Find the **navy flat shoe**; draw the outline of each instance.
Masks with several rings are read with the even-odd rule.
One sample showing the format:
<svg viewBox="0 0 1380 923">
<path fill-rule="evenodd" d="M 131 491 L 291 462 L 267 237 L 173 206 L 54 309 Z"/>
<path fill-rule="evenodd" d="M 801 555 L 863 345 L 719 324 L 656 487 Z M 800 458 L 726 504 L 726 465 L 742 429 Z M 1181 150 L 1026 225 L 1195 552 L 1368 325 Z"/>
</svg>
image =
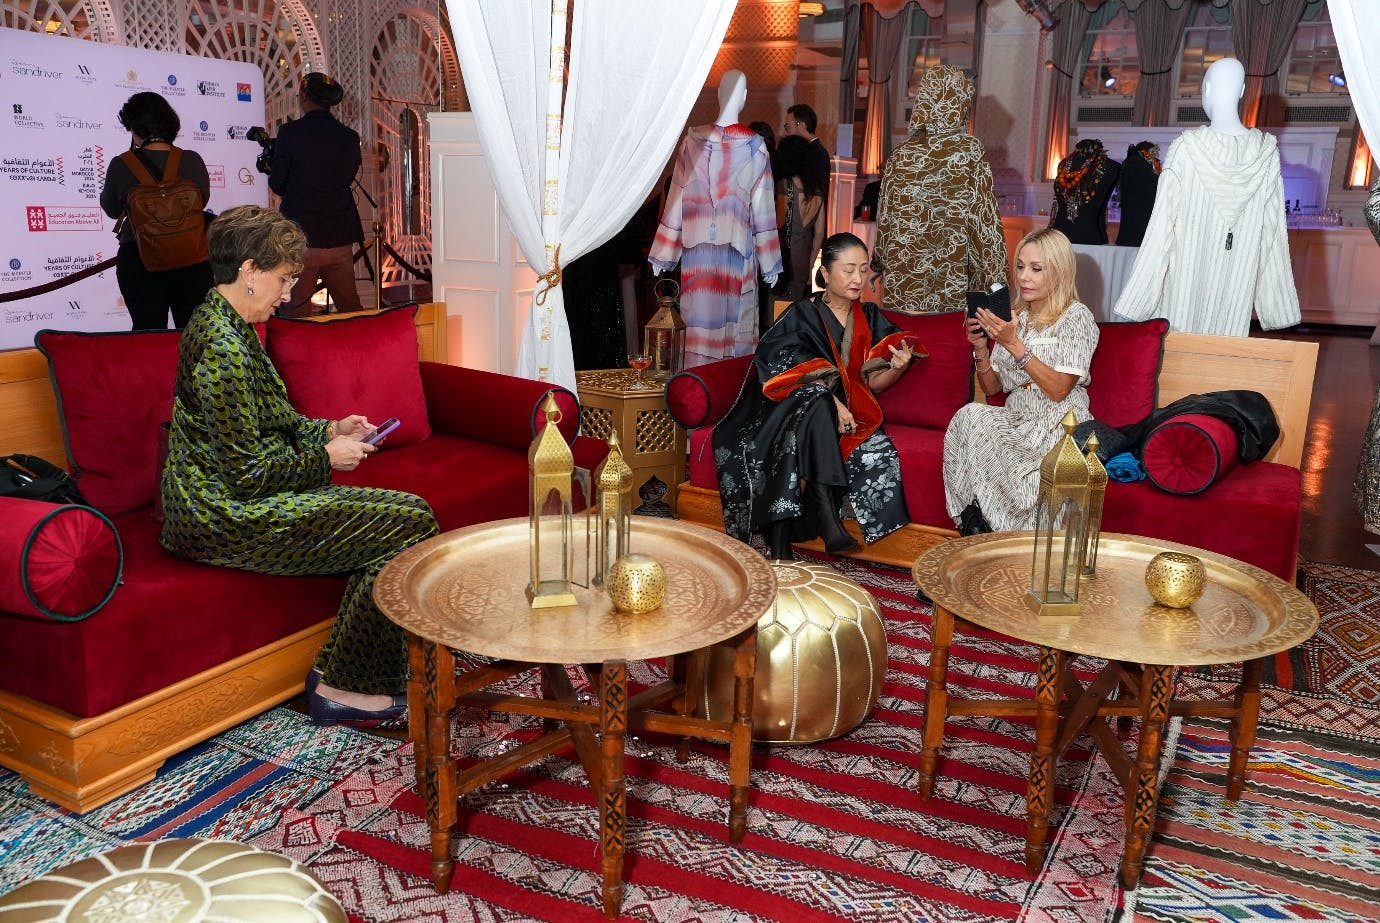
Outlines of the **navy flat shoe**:
<svg viewBox="0 0 1380 923">
<path fill-rule="evenodd" d="M 308 673 L 305 680 L 305 693 L 309 696 L 313 696 L 322 680 L 322 671 L 318 668 L 313 667 Z"/>
<path fill-rule="evenodd" d="M 407 698 L 405 694 L 394 696 L 392 705 L 379 711 L 367 711 L 342 704 L 326 698 L 314 691 L 308 696 L 310 718 L 318 725 L 343 725 L 364 728 L 407 727 Z"/>
</svg>

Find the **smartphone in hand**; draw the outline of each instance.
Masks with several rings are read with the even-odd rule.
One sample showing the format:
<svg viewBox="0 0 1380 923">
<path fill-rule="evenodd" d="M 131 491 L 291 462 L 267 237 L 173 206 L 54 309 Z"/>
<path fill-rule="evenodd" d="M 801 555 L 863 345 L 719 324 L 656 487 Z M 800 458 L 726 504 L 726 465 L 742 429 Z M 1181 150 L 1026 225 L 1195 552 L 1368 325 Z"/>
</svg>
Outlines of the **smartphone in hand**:
<svg viewBox="0 0 1380 923">
<path fill-rule="evenodd" d="M 994 286 L 990 292 L 978 292 L 970 291 L 966 293 L 967 309 L 967 317 L 975 317 L 977 309 L 985 307 L 1006 322 L 1012 321 L 1012 314 L 1009 287 L 1003 284 Z"/>
<path fill-rule="evenodd" d="M 390 434 L 400 426 L 400 420 L 395 417 L 388 419 L 361 438 L 361 441 L 370 445 L 377 446 Z"/>
</svg>

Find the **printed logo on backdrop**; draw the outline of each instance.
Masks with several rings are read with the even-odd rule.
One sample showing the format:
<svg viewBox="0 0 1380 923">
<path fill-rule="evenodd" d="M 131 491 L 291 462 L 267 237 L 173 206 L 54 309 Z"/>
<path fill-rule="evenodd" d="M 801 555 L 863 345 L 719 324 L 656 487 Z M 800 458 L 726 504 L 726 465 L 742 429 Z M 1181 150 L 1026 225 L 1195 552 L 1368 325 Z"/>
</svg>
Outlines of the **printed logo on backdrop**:
<svg viewBox="0 0 1380 923">
<path fill-rule="evenodd" d="M 63 166 L 61 158 L 24 157 L 15 156 L 0 158 L 0 174 L 9 183 L 50 184 L 65 185 L 65 179 L 62 173 Z"/>
<path fill-rule="evenodd" d="M 72 319 L 79 319 L 85 317 L 86 313 L 80 300 L 67 300 L 67 316 Z"/>
<path fill-rule="evenodd" d="M 25 129 L 36 129 L 41 130 L 46 127 L 45 122 L 30 115 L 25 114 L 23 104 L 15 103 L 12 106 L 12 120 L 15 127 Z"/>
<path fill-rule="evenodd" d="M 101 185 L 104 175 L 104 162 L 103 147 L 96 145 L 84 147 L 76 156 L 74 166 L 65 173 L 74 180 L 78 192 L 86 199 L 98 199 Z M 60 168 L 62 163 L 62 158 L 57 158 Z"/>
<path fill-rule="evenodd" d="M 226 98 L 226 93 L 218 82 L 209 80 L 205 80 L 197 82 L 197 92 L 203 96 L 217 98 Z"/>
<path fill-rule="evenodd" d="M 16 283 L 29 283 L 34 275 L 31 269 L 25 268 L 20 259 L 11 257 L 8 261 L 6 269 L 0 270 L 0 284 L 4 284 L 8 287 Z"/>
<path fill-rule="evenodd" d="M 54 124 L 56 128 L 84 131 L 100 131 L 103 127 L 103 122 L 86 119 L 77 116 L 73 116 L 56 113 L 54 117 Z"/>
<path fill-rule="evenodd" d="M 201 120 L 198 124 L 197 128 L 191 132 L 191 139 L 194 141 L 208 143 L 214 143 L 217 139 L 216 133 L 209 130 L 209 123 L 205 120 Z"/>
<path fill-rule="evenodd" d="M 131 68 L 126 72 L 124 80 L 115 82 L 115 86 L 124 89 L 140 91 L 148 89 L 147 85 L 142 82 L 139 77 L 138 72 Z"/>
<path fill-rule="evenodd" d="M 245 125 L 228 124 L 225 130 L 227 138 L 231 140 L 238 140 L 245 139 L 251 126 Z"/>
<path fill-rule="evenodd" d="M 255 182 L 254 176 L 247 167 L 240 167 L 237 176 L 240 184 L 252 186 Z"/>
<path fill-rule="evenodd" d="M 21 308 L 9 308 L 4 310 L 4 321 L 5 325 L 14 324 L 28 324 L 44 322 L 51 322 L 55 317 L 56 311 L 38 311 Z"/>
<path fill-rule="evenodd" d="M 99 207 L 66 206 L 56 205 L 28 205 L 26 209 L 26 221 L 29 232 L 68 231 L 98 231 L 102 229 L 104 216 Z"/>
<path fill-rule="evenodd" d="M 73 75 L 77 81 L 85 86 L 90 86 L 95 84 L 98 79 L 88 65 L 83 64 L 79 64 Z"/>
<path fill-rule="evenodd" d="M 186 97 L 186 88 L 178 85 L 178 77 L 174 74 L 168 74 L 166 80 L 166 84 L 158 88 L 164 96 L 181 97 Z"/>
<path fill-rule="evenodd" d="M 226 178 L 224 165 L 212 164 L 207 163 L 206 166 L 208 172 L 211 188 L 226 188 Z"/>
<path fill-rule="evenodd" d="M 62 71 L 49 69 L 33 63 L 10 58 L 10 70 L 13 75 L 41 79 L 49 79 L 53 80 L 60 79 L 63 75 Z"/>
<path fill-rule="evenodd" d="M 237 101 L 246 102 L 252 101 L 252 89 L 250 83 L 237 83 Z"/>
<path fill-rule="evenodd" d="M 89 253 L 67 253 L 46 257 L 44 268 L 51 279 L 59 279 L 99 263 L 104 259 L 101 250 Z M 104 273 L 100 273 L 99 276 L 104 277 Z"/>
</svg>

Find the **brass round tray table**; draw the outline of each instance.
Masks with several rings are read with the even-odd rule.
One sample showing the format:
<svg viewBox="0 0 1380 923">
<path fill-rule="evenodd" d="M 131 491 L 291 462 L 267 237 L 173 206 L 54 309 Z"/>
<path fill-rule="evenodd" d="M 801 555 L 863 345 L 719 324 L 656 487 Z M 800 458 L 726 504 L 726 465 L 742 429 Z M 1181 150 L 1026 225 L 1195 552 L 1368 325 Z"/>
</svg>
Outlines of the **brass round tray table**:
<svg viewBox="0 0 1380 923">
<path fill-rule="evenodd" d="M 575 588 L 577 605 L 534 610 L 527 601 L 529 522 L 524 518 L 471 526 L 438 536 L 404 551 L 382 568 L 373 593 L 381 612 L 408 632 L 410 649 L 409 713 L 419 792 L 426 802 L 433 847 L 432 880 L 439 894 L 448 891 L 454 868 L 450 844 L 460 796 L 529 763 L 572 745 L 589 778 L 600 813 L 604 914 L 616 918 L 621 904 L 625 820 L 624 739 L 628 728 L 678 735 L 678 757 L 688 758 L 688 736 L 729 742 L 730 840 L 739 843 L 745 833 L 757 623 L 776 599 L 777 583 L 770 564 L 751 547 L 706 528 L 670 520 L 636 517 L 632 526 L 631 549 L 658 559 L 667 571 L 668 589 L 663 607 L 637 616 L 614 613 L 607 593 L 598 588 Z M 546 718 L 548 734 L 458 773 L 450 752 L 450 711 L 460 703 Z M 710 645 L 729 643 L 734 649 L 734 712 L 731 721 L 711 721 L 690 715 L 700 694 Z M 668 680 L 629 697 L 626 661 L 668 657 Z M 533 669 L 541 670 L 542 698 L 482 690 L 488 686 Z M 592 674 L 597 702 L 580 704 L 565 669 L 565 664 L 602 665 Z M 454 649 L 495 659 L 456 675 Z"/>
<path fill-rule="evenodd" d="M 1304 593 L 1258 567 L 1197 548 L 1130 535 L 1104 534 L 1100 540 L 1096 574 L 1080 581 L 1080 616 L 1041 617 L 1026 602 L 1033 562 L 1033 532 L 973 535 L 944 542 L 922 555 L 913 565 L 914 580 L 934 602 L 934 623 L 919 778 L 920 797 L 931 797 L 947 715 L 1034 715 L 1036 731 L 1027 799 L 1027 869 L 1034 875 L 1043 864 L 1056 760 L 1086 728 L 1125 788 L 1127 837 L 1120 874 L 1128 889 L 1138 882 L 1157 806 L 1157 778 L 1165 723 L 1171 715 L 1230 717 L 1232 750 L 1227 777 L 1227 798 L 1239 799 L 1258 718 L 1262 659 L 1303 642 L 1317 629 L 1318 611 Z M 948 652 L 956 622 L 966 622 L 1040 647 L 1035 700 L 949 700 L 946 687 Z M 1202 597 L 1190 608 L 1174 609 L 1156 604 L 1143 582 L 1147 564 L 1165 550 L 1192 554 L 1205 564 L 1208 585 Z M 1233 662 L 1243 661 L 1242 680 L 1232 698 L 1212 701 L 1173 699 L 1175 667 Z M 1081 654 L 1110 661 L 1085 689 L 1067 668 L 1068 659 Z M 1133 717 L 1141 722 L 1137 753 L 1129 756 L 1123 743 Z"/>
</svg>

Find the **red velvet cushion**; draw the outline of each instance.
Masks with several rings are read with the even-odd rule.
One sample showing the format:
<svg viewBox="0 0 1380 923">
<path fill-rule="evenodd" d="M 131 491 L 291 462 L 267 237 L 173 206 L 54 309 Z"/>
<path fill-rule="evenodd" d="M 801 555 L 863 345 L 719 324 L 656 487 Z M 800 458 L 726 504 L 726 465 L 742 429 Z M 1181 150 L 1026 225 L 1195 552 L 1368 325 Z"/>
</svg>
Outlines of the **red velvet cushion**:
<svg viewBox="0 0 1380 923">
<path fill-rule="evenodd" d="M 1103 531 L 1139 535 L 1187 544 L 1226 555 L 1257 566 L 1289 582 L 1295 578 L 1301 522 L 1301 472 L 1295 467 L 1275 463 L 1259 462 L 1238 467 L 1200 498 L 1167 494 L 1145 480 L 1130 483 L 1112 482 L 1108 485 L 1102 524 Z"/>
<path fill-rule="evenodd" d="M 1149 480 L 1167 492 L 1184 495 L 1200 494 L 1234 468 L 1238 459 L 1238 435 L 1230 425 L 1217 417 L 1201 414 L 1180 414 L 1157 426 L 1145 440 L 1142 462 Z"/>
<path fill-rule="evenodd" d="M 689 431 L 688 444 L 689 457 L 687 469 L 687 479 L 690 484 L 710 490 L 718 490 L 717 472 L 712 444 L 713 426 L 706 426 Z"/>
<path fill-rule="evenodd" d="M 673 419 L 688 429 L 710 425 L 721 419 L 733 405 L 749 375 L 754 375 L 751 355 L 702 365 L 675 375 L 667 382 L 665 396 L 667 408 Z"/>
<path fill-rule="evenodd" d="M 123 582 L 108 604 L 93 617 L 80 622 L 60 622 L 17 616 L 0 616 L 0 674 L 5 692 L 31 697 L 80 717 L 101 714 L 334 617 L 345 587 L 345 577 L 278 577 L 187 561 L 168 554 L 158 543 L 159 526 L 144 509 L 111 517 L 125 549 Z M 115 745 L 132 758 L 140 753 L 138 734 Z"/>
<path fill-rule="evenodd" d="M 109 520 L 96 510 L 83 506 L 61 505 L 35 500 L 0 497 L 0 610 L 73 622 L 91 616 L 107 602 L 117 587 L 121 573 L 122 551 L 119 538 Z"/>
<path fill-rule="evenodd" d="M 943 484 L 943 448 L 944 430 L 926 427 L 896 425 L 888 422 L 884 428 L 898 450 L 907 511 L 913 524 L 953 530 L 954 524 L 947 512 Z"/>
<path fill-rule="evenodd" d="M 350 414 L 364 414 L 375 424 L 396 416 L 402 424 L 388 437 L 385 446 L 394 447 L 418 443 L 431 433 L 419 370 L 417 333 L 414 325 L 415 308 L 403 308 L 323 322 L 299 319 L 269 318 L 266 350 L 287 387 L 289 399 L 299 412 L 310 418 L 339 419 Z"/>
<path fill-rule="evenodd" d="M 546 423 L 540 412 L 545 395 L 552 392 L 562 415 L 558 425 L 567 442 L 575 440 L 580 420 L 580 407 L 577 397 L 567 390 L 545 382 L 431 362 L 421 363 L 421 377 L 424 382 L 431 422 L 436 431 L 462 436 L 523 450 L 524 456 L 536 434 Z"/>
<path fill-rule="evenodd" d="M 1140 322 L 1099 324 L 1100 337 L 1091 364 L 1091 382 L 1088 388 L 1090 410 L 1094 418 L 1110 426 L 1121 427 L 1139 422 L 1149 416 L 1157 407 L 1157 379 L 1161 364 L 1164 338 L 1169 328 L 1167 319 L 1158 318 Z"/>
<path fill-rule="evenodd" d="M 878 396 L 886 422 L 945 430 L 957 410 L 972 399 L 973 380 L 972 367 L 972 348 L 963 331 L 964 312 L 948 312 L 939 314 L 913 315 L 886 312 L 886 316 L 904 330 L 915 335 L 928 353 L 926 358 L 917 358 L 898 382 Z"/>
<path fill-rule="evenodd" d="M 42 331 L 35 337 L 38 348 L 47 356 L 57 397 L 69 461 L 82 493 L 92 505 L 111 515 L 152 506 L 157 488 L 157 452 L 160 424 L 171 417 L 180 331 L 148 331 L 98 334 Z"/>
</svg>

